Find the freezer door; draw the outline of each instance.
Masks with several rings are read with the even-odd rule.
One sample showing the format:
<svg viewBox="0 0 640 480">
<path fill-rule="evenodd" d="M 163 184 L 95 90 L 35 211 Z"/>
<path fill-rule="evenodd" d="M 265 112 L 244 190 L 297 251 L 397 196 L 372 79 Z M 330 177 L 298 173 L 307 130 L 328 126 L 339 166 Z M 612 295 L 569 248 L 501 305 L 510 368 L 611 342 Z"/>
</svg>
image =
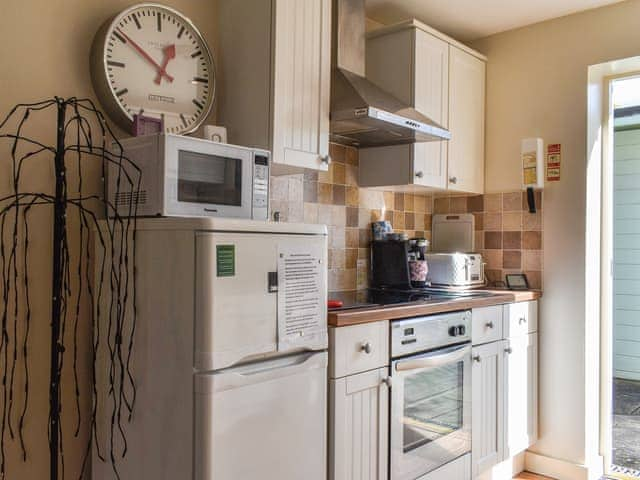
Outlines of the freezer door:
<svg viewBox="0 0 640 480">
<path fill-rule="evenodd" d="M 307 350 L 321 350 L 327 348 L 326 306 L 327 264 L 326 236 L 220 232 L 199 232 L 196 237 L 196 295 L 195 368 L 199 371 L 219 370 L 239 363 L 260 359 L 271 354 Z M 287 273 L 304 252 L 316 261 L 310 280 L 300 287 L 308 289 L 301 301 L 296 303 L 297 285 L 292 279 L 302 278 L 294 271 Z"/>
<path fill-rule="evenodd" d="M 301 354 L 234 368 L 219 373 L 195 374 L 195 480 L 227 480 L 250 479 L 273 480 L 326 480 L 327 352 Z"/>
</svg>

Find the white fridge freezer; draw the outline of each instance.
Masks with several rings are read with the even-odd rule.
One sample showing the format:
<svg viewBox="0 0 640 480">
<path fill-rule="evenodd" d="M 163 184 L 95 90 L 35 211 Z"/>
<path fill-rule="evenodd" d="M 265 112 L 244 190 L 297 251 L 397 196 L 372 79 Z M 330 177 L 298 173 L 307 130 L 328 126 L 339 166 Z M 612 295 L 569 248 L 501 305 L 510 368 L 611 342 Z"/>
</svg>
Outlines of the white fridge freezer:
<svg viewBox="0 0 640 480">
<path fill-rule="evenodd" d="M 326 226 L 284 224 L 222 219 L 163 219 L 140 219 L 137 234 L 136 282 L 137 326 L 130 367 L 136 383 L 137 395 L 131 422 L 121 422 L 127 441 L 127 456 L 121 457 L 124 443 L 117 430 L 112 442 L 117 469 L 121 479 L 152 480 L 235 480 L 253 478 L 280 480 L 326 480 L 327 342 L 326 308 L 327 254 Z M 114 399 L 108 388 L 109 352 L 102 341 L 97 353 L 97 436 L 103 456 L 110 457 Z M 100 460 L 94 447 L 92 466 L 93 480 L 115 480 L 113 466 Z M 109 300 L 105 295 L 101 311 L 106 312 Z"/>
</svg>

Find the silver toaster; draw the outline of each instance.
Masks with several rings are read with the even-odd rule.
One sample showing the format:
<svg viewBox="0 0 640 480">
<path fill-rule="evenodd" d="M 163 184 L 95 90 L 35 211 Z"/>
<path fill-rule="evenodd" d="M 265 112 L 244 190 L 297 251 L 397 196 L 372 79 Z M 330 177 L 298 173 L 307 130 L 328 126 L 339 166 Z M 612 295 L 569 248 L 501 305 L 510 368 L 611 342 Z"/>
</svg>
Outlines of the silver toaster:
<svg viewBox="0 0 640 480">
<path fill-rule="evenodd" d="M 424 255 L 428 265 L 428 280 L 432 285 L 453 286 L 459 287 L 472 286 L 480 286 L 485 284 L 484 265 L 481 254 L 472 253 L 431 253 Z"/>
</svg>

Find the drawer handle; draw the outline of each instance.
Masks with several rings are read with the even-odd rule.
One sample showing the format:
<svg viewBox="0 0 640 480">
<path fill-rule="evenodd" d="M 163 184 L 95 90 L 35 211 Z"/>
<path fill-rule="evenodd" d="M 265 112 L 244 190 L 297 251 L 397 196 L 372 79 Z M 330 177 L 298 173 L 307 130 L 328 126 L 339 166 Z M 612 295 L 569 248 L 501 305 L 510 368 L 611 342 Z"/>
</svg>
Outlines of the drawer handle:
<svg viewBox="0 0 640 480">
<path fill-rule="evenodd" d="M 424 174 L 422 171 L 419 171 L 415 173 L 415 176 L 418 178 L 423 178 Z"/>
<path fill-rule="evenodd" d="M 365 353 L 369 355 L 372 351 L 372 346 L 370 342 L 367 342 L 362 344 L 360 350 Z"/>
<path fill-rule="evenodd" d="M 504 351 L 508 354 L 512 354 L 513 353 L 513 349 L 510 347 L 506 347 Z"/>
<path fill-rule="evenodd" d="M 487 322 L 486 325 L 487 328 L 492 329 L 494 328 L 494 322 L 490 321 L 491 322 Z"/>
<path fill-rule="evenodd" d="M 386 377 L 381 380 L 381 382 L 384 384 L 389 388 L 391 388 L 392 382 L 391 377 Z"/>
<path fill-rule="evenodd" d="M 519 324 L 527 323 L 527 319 L 525 317 L 521 317 L 519 320 Z"/>
<path fill-rule="evenodd" d="M 473 361 L 478 362 L 476 363 L 480 363 L 482 359 L 481 359 L 480 355 L 477 355 L 472 357 Z"/>
</svg>

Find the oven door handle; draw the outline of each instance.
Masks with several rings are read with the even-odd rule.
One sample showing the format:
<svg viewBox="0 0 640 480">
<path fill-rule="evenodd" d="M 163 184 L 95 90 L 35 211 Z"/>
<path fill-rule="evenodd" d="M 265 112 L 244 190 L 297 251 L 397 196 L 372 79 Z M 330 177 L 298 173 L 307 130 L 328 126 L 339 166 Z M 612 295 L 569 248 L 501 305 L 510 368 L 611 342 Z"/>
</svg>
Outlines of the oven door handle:
<svg viewBox="0 0 640 480">
<path fill-rule="evenodd" d="M 471 351 L 471 346 L 466 345 L 447 351 L 446 353 L 429 355 L 419 358 L 411 359 L 400 361 L 395 364 L 395 370 L 399 372 L 406 371 L 428 368 L 433 368 L 441 366 L 461 360 L 466 356 L 470 355 Z"/>
</svg>

